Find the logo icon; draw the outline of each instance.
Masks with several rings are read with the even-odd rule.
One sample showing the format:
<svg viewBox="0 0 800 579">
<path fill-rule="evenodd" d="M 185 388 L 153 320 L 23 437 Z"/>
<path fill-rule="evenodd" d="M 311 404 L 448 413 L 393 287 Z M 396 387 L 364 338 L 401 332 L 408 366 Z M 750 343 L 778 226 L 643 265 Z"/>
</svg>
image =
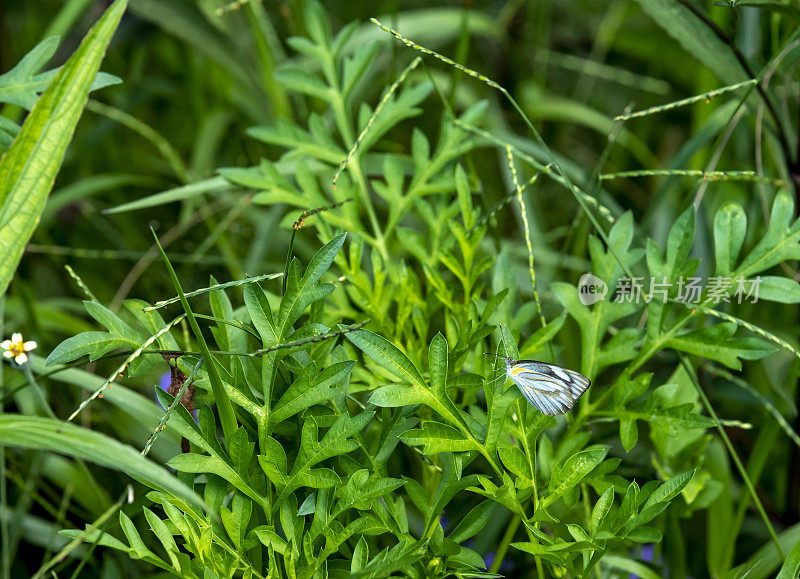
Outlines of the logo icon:
<svg viewBox="0 0 800 579">
<path fill-rule="evenodd" d="M 608 287 L 606 283 L 589 272 L 581 276 L 578 284 L 579 300 L 585 305 L 590 305 L 600 301 L 604 300 L 608 292 Z"/>
</svg>

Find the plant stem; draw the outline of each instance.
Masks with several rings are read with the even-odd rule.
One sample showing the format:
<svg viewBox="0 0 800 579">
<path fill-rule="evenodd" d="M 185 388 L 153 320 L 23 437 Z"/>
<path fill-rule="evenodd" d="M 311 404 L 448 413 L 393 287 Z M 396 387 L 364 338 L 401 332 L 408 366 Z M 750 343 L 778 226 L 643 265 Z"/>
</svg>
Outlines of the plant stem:
<svg viewBox="0 0 800 579">
<path fill-rule="evenodd" d="M 489 570 L 490 573 L 496 573 L 499 569 L 501 565 L 510 544 L 518 528 L 522 518 L 517 514 L 513 514 L 510 522 L 496 551 L 495 558 Z"/>
<path fill-rule="evenodd" d="M 36 380 L 32 372 L 28 363 L 22 364 L 22 369 L 41 407 L 50 418 L 58 419 L 49 404 L 43 391 Z"/>
<path fill-rule="evenodd" d="M 679 358 L 684 369 L 691 380 L 701 399 L 705 407 L 714 420 L 716 427 L 726 446 L 731 457 L 736 465 L 757 508 L 777 549 L 780 559 L 784 561 L 785 557 L 773 527 L 746 471 L 722 425 L 716 413 L 701 386 L 693 369 L 686 359 L 685 354 L 679 353 Z"/>
</svg>

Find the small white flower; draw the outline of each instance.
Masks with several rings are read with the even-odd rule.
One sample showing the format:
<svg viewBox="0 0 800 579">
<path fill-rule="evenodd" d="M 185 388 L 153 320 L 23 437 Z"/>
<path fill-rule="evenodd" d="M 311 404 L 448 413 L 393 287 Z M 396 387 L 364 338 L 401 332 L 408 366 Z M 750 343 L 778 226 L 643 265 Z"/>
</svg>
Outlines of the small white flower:
<svg viewBox="0 0 800 579">
<path fill-rule="evenodd" d="M 24 364 L 28 361 L 28 357 L 26 353 L 38 347 L 35 341 L 31 341 L 23 342 L 22 335 L 19 333 L 13 333 L 11 340 L 6 340 L 0 343 L 0 348 L 4 349 L 3 356 L 7 358 L 13 358 L 16 363 L 20 365 Z"/>
</svg>

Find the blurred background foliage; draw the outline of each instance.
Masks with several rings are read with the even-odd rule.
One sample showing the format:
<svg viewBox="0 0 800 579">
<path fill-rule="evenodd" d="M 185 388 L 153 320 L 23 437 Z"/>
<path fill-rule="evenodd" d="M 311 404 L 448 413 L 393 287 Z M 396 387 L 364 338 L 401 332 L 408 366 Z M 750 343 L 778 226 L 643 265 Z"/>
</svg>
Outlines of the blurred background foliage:
<svg viewBox="0 0 800 579">
<path fill-rule="evenodd" d="M 154 301 L 175 295 L 148 228 L 155 228 L 185 289 L 207 286 L 210 276 L 223 281 L 283 270 L 294 222 L 304 207 L 319 206 L 330 190 L 331 166 L 285 153 L 293 142 L 292 124 L 306 131 L 311 115 L 328 115 L 330 104 L 314 95 L 291 71 L 318 69 L 288 38 L 308 36 L 303 1 L 251 2 L 239 8 L 213 0 L 132 0 L 100 69 L 123 81 L 93 92 L 38 226 L 5 300 L 4 327 L 36 339 L 42 356 L 66 338 L 97 327 L 84 313 L 82 293 L 63 266 L 69 265 L 113 312 L 129 297 Z M 488 76 L 512 94 L 576 184 L 593 191 L 615 217 L 631 210 L 637 247 L 651 239 L 664 248 L 670 230 L 686 208 L 696 201 L 698 223 L 691 257 L 700 259 L 700 274 L 711 275 L 714 261 L 713 220 L 719 209 L 734 201 L 748 216 L 747 247 L 762 237 L 778 186 L 744 181 L 649 176 L 596 181 L 597 174 L 647 169 L 752 170 L 783 183 L 791 198 L 797 192 L 800 61 L 797 34 L 800 10 L 796 2 L 682 2 L 569 0 L 431 3 L 395 0 L 383 2 L 323 2 L 333 33 L 352 24 L 347 51 L 364 55 L 367 71 L 353 89 L 351 110 L 363 121 L 360 102 L 374 108 L 386 89 L 416 55 L 367 20 L 373 16 L 420 44 Z M 383 176 L 385 154 L 413 154 L 416 130 L 434 145 L 450 126 L 447 108 L 538 160 L 547 160 L 516 110 L 496 91 L 450 67 L 429 59 L 398 93 L 409 99 L 406 118 L 381 139 L 364 162 L 367 177 Z M 710 399 L 720 415 L 746 426 L 727 428 L 777 529 L 793 529 L 800 519 L 800 454 L 763 401 L 731 381 L 706 377 Z M 31 452 L 8 457 L 15 497 L 25 487 L 31 509 L 14 551 L 17 557 L 47 558 L 49 533 L 97 517 L 124 488 L 126 477 L 105 473 L 102 486 L 89 493 L 79 485 L 91 480 L 60 457 Z M 668 523 L 685 534 L 683 571 L 695 578 L 747 561 L 769 538 L 757 513 L 750 507 L 736 536 L 719 539 L 734 510 L 717 502 L 718 496 L 745 493 L 718 438 L 705 450 L 691 447 L 692 465 L 704 463 L 706 477 L 725 482 L 682 520 L 672 515 Z M 553 281 L 574 283 L 590 267 L 587 244 L 593 227 L 564 188 L 546 178 L 525 195 L 537 259 L 536 274 L 548 320 L 564 310 L 549 286 Z M 89 0 L 4 0 L 0 5 L 0 72 L 9 71 L 42 40 L 59 35 L 58 49 L 44 70 L 63 63 L 108 4 Z M 481 280 L 497 292 L 508 286 L 511 294 L 501 307 L 505 321 L 522 343 L 535 328 L 523 226 L 517 205 L 509 204 L 489 221 L 491 267 Z M 748 75 L 712 46 L 705 54 L 675 30 L 684 14 L 663 7 L 687 6 L 703 14 L 729 38 L 756 74 L 766 72 L 775 116 L 751 93 L 740 110 L 741 91 L 618 124 L 613 119 L 624 112 L 662 105 L 748 79 Z M 474 203 L 484 214 L 514 190 L 505 151 L 473 135 L 452 147 L 470 177 Z M 767 399 L 798 431 L 798 357 L 786 351 L 746 365 L 740 379 Z M 263 158 L 280 164 L 283 174 L 308 175 L 326 194 L 294 201 L 247 181 L 259 176 L 234 170 L 258 166 Z M 798 347 L 797 304 L 761 303 L 736 308 L 736 315 Z M 387 241 L 390 260 L 416 262 L 417 279 L 429 280 L 419 299 L 431 301 L 441 288 L 426 268 L 425 248 L 400 231 Z M 138 446 L 148 432 L 128 415 L 110 406 L 80 420 Z M 427 345 L 436 328 L 458 335 L 438 309 L 420 336 L 403 335 L 386 310 L 376 329 L 409 351 Z M 5 411 L 35 413 L 35 402 L 20 390 L 25 379 L 6 368 L 3 377 Z M 323 216 L 318 227 L 299 230 L 293 249 L 306 262 L 329 236 Z M 454 218 L 444 205 L 406 215 L 402 226 L 423 231 L 438 219 Z M 635 451 L 623 474 L 650 480 L 661 474 L 648 453 Z M 67 416 L 82 398 L 79 392 L 50 386 L 50 403 L 58 416 Z M 382 266 L 373 260 L 347 302 L 335 305 L 346 317 Z M 567 346 L 580 340 L 578 327 L 566 325 L 558 348 L 576 368 L 581 355 Z M 667 356 L 649 366 L 659 384 L 674 375 L 677 359 Z M 120 561 L 100 554 L 94 572 L 114 577 Z M 0 113 L 20 125 L 26 113 L 22 106 L 3 104 Z M 390 203 L 375 199 L 379 222 L 387 222 Z M 167 459 L 173 438 L 155 446 L 154 456 Z M 797 280 L 796 261 L 774 269 Z M 114 364 L 102 360 L 92 371 L 107 376 Z M 70 509 L 59 509 L 66 491 L 75 502 Z M 140 380 L 149 389 L 158 376 L 153 373 Z M 270 136 L 252 127 L 279 127 Z M 373 311 L 380 312 L 380 295 L 374 293 Z M 724 554 L 727 541 L 735 541 L 736 549 Z M 342 152 L 351 146 L 332 137 Z M 362 206 L 354 214 L 367 223 Z"/>
</svg>

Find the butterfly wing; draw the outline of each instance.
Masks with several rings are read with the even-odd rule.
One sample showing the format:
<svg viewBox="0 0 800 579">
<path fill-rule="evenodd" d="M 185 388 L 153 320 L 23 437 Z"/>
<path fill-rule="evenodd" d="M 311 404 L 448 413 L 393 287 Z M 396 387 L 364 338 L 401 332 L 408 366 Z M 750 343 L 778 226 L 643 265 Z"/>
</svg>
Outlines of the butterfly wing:
<svg viewBox="0 0 800 579">
<path fill-rule="evenodd" d="M 508 370 L 508 375 L 530 403 L 543 413 L 551 416 L 568 412 L 590 385 L 589 379 L 577 372 L 546 363 L 528 360 L 524 360 L 514 363 Z"/>
</svg>

